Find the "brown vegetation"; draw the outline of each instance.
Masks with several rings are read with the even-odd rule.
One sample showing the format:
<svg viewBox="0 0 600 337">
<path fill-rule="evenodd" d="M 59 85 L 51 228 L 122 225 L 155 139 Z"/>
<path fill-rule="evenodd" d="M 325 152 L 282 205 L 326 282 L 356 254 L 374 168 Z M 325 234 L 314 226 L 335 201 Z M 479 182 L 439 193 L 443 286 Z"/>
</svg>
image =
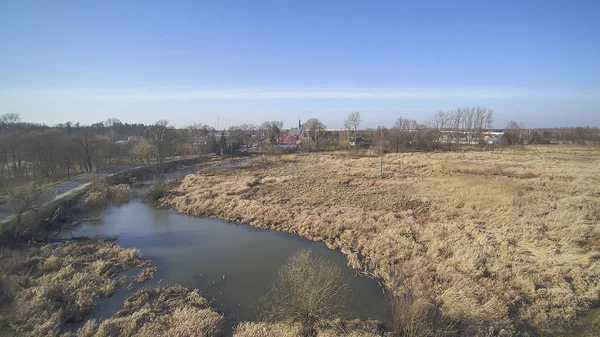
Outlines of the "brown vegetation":
<svg viewBox="0 0 600 337">
<path fill-rule="evenodd" d="M 109 203 L 120 204 L 128 202 L 130 198 L 130 187 L 126 184 L 119 184 L 115 185 L 107 183 L 105 180 L 96 178 L 80 202 L 80 207 L 84 209 L 88 209 L 100 206 L 103 206 Z"/>
<path fill-rule="evenodd" d="M 344 280 L 340 269 L 321 257 L 315 256 L 308 250 L 304 250 L 291 257 L 280 269 L 277 277 L 273 283 L 269 292 L 263 300 L 266 319 L 273 321 L 290 321 L 302 323 L 301 335 L 306 336 L 316 336 L 317 326 L 321 326 L 332 319 L 343 317 L 347 312 L 347 301 L 351 294 L 350 287 Z"/>
<path fill-rule="evenodd" d="M 234 332 L 234 337 L 302 337 L 302 324 L 284 323 L 245 322 L 238 325 Z M 362 331 L 351 326 L 332 326 L 334 327 L 323 328 L 319 329 L 316 335 L 318 337 L 375 337 L 381 334 Z"/>
<path fill-rule="evenodd" d="M 600 225 L 600 152 L 596 149 L 557 147 L 531 147 L 522 149 L 459 153 L 397 154 L 385 156 L 384 178 L 379 178 L 379 158 L 333 154 L 284 156 L 281 160 L 255 161 L 244 167 L 186 176 L 164 204 L 188 214 L 223 218 L 229 221 L 298 234 L 306 238 L 323 241 L 331 248 L 338 248 L 348 256 L 349 264 L 382 278 L 394 295 L 401 296 L 411 292 L 415 297 L 435 298 L 445 316 L 461 320 L 462 333 L 468 335 L 512 335 L 520 331 L 555 332 L 568 328 L 575 318 L 600 302 Z"/>
<path fill-rule="evenodd" d="M 98 325 L 93 319 L 89 321 L 76 333 L 80 337 L 134 337 L 175 336 L 180 337 L 191 336 L 207 337 L 220 336 L 224 326 L 224 318 L 209 308 L 208 302 L 195 291 L 191 291 L 181 286 L 161 287 L 152 290 L 140 290 L 128 298 L 124 303 L 124 308 Z"/>
<path fill-rule="evenodd" d="M 117 288 L 128 283 L 127 278 L 119 275 L 119 271 L 140 267 L 145 277 L 151 277 L 156 270 L 150 261 L 143 260 L 136 249 L 124 249 L 114 243 L 86 240 L 72 242 L 60 245 L 48 245 L 15 250 L 3 249 L 0 253 L 0 300 L 2 304 L 0 311 L 0 327 L 24 336 L 59 336 L 66 323 L 80 321 L 94 309 L 97 298 L 111 296 Z"/>
</svg>

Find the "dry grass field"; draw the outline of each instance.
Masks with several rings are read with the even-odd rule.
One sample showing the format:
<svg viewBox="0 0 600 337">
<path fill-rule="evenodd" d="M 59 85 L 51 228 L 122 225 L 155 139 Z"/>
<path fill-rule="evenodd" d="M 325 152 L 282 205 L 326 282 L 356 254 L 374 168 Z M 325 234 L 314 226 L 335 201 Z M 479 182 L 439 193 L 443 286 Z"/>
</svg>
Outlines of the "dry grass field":
<svg viewBox="0 0 600 337">
<path fill-rule="evenodd" d="M 361 157 L 348 153 L 329 153 L 261 158 L 241 167 L 188 175 L 162 203 L 190 215 L 215 217 L 259 227 L 295 233 L 312 240 L 324 241 L 330 248 L 341 249 L 348 257 L 350 266 L 370 272 L 383 279 L 390 292 L 398 296 L 408 293 L 440 303 L 445 316 L 461 320 L 464 335 L 513 335 L 521 331 L 544 334 L 566 330 L 575 319 L 600 303 L 600 153 L 598 149 L 562 147 L 529 147 L 478 152 L 388 154 L 384 157 L 384 178 L 379 175 L 379 157 Z"/>
</svg>

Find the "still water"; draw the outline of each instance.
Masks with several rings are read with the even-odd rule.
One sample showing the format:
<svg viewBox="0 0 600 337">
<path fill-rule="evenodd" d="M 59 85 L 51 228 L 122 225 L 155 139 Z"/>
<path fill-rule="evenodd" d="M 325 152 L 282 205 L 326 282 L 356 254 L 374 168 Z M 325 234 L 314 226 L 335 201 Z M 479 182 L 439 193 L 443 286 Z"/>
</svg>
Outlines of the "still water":
<svg viewBox="0 0 600 337">
<path fill-rule="evenodd" d="M 386 320 L 389 301 L 376 281 L 359 275 L 346 265 L 347 259 L 341 252 L 329 250 L 323 243 L 310 241 L 285 233 L 260 229 L 245 225 L 238 225 L 215 219 L 190 217 L 165 209 L 157 209 L 156 204 L 144 201 L 139 195 L 142 187 L 132 189 L 132 198 L 129 203 L 118 206 L 110 206 L 103 210 L 104 214 L 99 221 L 83 224 L 72 233 L 78 236 L 118 235 L 118 244 L 139 249 L 143 257 L 153 260 L 159 268 L 156 278 L 145 282 L 141 287 L 152 287 L 158 285 L 181 285 L 197 290 L 220 311 L 224 312 L 228 321 L 255 320 L 261 315 L 256 305 L 267 290 L 278 270 L 290 256 L 304 249 L 310 249 L 314 254 L 322 257 L 341 268 L 344 277 L 352 289 L 353 297 L 350 302 L 351 310 L 357 318 Z M 101 319 L 109 316 L 121 308 L 123 300 L 135 290 L 122 290 L 111 298 L 102 300 L 91 318 Z M 183 171 L 171 175 L 172 178 L 189 172 Z"/>
</svg>

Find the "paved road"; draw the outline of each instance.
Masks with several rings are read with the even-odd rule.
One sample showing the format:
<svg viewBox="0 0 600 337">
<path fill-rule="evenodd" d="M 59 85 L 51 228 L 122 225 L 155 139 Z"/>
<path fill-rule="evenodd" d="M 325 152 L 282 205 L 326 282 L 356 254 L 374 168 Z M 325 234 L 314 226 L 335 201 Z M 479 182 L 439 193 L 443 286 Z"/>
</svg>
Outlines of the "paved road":
<svg viewBox="0 0 600 337">
<path fill-rule="evenodd" d="M 46 203 L 63 197 L 70 193 L 88 186 L 92 181 L 92 174 L 85 174 L 74 178 L 54 185 L 48 188 L 48 191 L 42 197 L 42 201 Z M 108 176 L 144 166 L 143 162 L 135 164 L 130 164 L 104 170 L 97 174 Z M 0 224 L 9 221 L 12 216 L 12 212 L 8 203 L 0 205 Z M 170 162 L 182 160 L 180 157 L 168 158 L 166 162 Z M 198 156 L 189 156 L 182 159 L 192 159 Z"/>
</svg>

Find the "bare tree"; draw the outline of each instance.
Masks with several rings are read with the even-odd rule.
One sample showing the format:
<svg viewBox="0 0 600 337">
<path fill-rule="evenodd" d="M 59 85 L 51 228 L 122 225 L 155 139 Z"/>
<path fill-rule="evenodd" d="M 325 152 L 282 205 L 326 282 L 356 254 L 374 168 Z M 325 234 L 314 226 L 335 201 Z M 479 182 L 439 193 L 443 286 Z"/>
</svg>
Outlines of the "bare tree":
<svg viewBox="0 0 600 337">
<path fill-rule="evenodd" d="M 269 139 L 271 143 L 275 143 L 278 142 L 282 127 L 283 127 L 283 122 L 281 121 L 265 121 L 261 126 L 262 129 L 266 131 L 267 138 Z"/>
<path fill-rule="evenodd" d="M 135 162 L 141 162 L 145 166 L 150 166 L 154 163 L 155 159 L 155 152 L 154 148 L 150 142 L 146 139 L 142 139 L 134 144 L 130 151 L 131 156 L 135 159 Z"/>
<path fill-rule="evenodd" d="M 69 154 L 65 151 L 68 141 L 67 136 L 56 129 L 46 129 L 32 134 L 29 143 L 29 147 L 32 159 L 36 170 L 49 182 L 58 175 L 58 171 L 63 160 Z"/>
<path fill-rule="evenodd" d="M 507 145 L 522 144 L 523 140 L 522 129 L 518 123 L 513 120 L 510 120 L 505 129 L 505 131 L 503 135 L 503 139 L 506 143 Z"/>
<path fill-rule="evenodd" d="M 168 120 L 160 120 L 146 129 L 146 137 L 153 148 L 155 161 L 157 168 L 162 169 L 167 157 L 173 150 L 175 143 L 175 137 L 172 131 L 168 126 Z"/>
<path fill-rule="evenodd" d="M 202 123 L 196 123 L 189 126 L 188 125 L 187 132 L 187 138 L 189 143 L 190 149 L 190 154 L 192 155 L 197 153 L 199 151 L 194 151 L 194 146 L 198 141 L 198 139 L 199 133 L 203 126 Z"/>
<path fill-rule="evenodd" d="M 81 130 L 77 136 L 73 137 L 73 140 L 77 150 L 79 156 L 80 164 L 84 169 L 84 171 L 89 173 L 93 171 L 94 165 L 100 146 L 100 140 L 97 134 L 96 134 L 91 130 L 86 128 L 86 129 Z"/>
<path fill-rule="evenodd" d="M 256 134 L 258 146 L 260 147 L 261 154 L 263 154 L 264 147 L 266 143 L 266 142 L 269 138 L 269 133 L 268 135 L 269 130 L 268 128 L 269 126 L 269 122 L 265 122 L 263 123 L 257 127 Z"/>
<path fill-rule="evenodd" d="M 315 141 L 317 153 L 319 150 L 319 139 L 321 135 L 326 127 L 318 118 L 311 118 L 304 123 L 304 129 L 308 131 L 309 136 Z"/>
<path fill-rule="evenodd" d="M 14 237 L 28 236 L 35 238 L 36 232 L 37 232 L 36 228 L 40 220 L 40 208 L 43 204 L 44 201 L 48 201 L 47 196 L 48 192 L 32 183 L 26 184 L 12 184 L 8 186 L 9 205 L 15 217 L 14 221 L 11 224 Z M 30 213 L 34 216 L 29 217 L 25 217 L 26 213 Z"/>
<path fill-rule="evenodd" d="M 417 122 L 414 120 L 410 120 L 406 118 L 400 117 L 396 121 L 390 133 L 390 137 L 391 142 L 395 149 L 397 154 L 399 152 L 400 148 L 411 142 L 413 137 L 410 131 L 417 128 Z"/>
<path fill-rule="evenodd" d="M 243 134 L 243 144 L 246 148 L 248 151 L 252 145 L 252 139 L 253 135 L 257 128 L 254 125 L 250 124 L 243 124 L 239 126 Z"/>
<path fill-rule="evenodd" d="M 7 113 L 0 116 L 0 125 L 6 125 L 8 126 L 19 123 L 21 120 L 19 114 L 13 113 Z"/>
<path fill-rule="evenodd" d="M 121 122 L 118 118 L 112 117 L 113 118 L 109 118 L 104 121 L 103 124 L 106 127 L 112 127 L 118 124 L 121 124 Z"/>
<path fill-rule="evenodd" d="M 349 285 L 344 281 L 340 268 L 320 257 L 314 256 L 310 250 L 304 250 L 291 257 L 281 268 L 270 290 L 263 300 L 266 318 L 272 320 L 290 320 L 302 323 L 304 336 L 315 336 L 317 325 L 337 317 L 342 317 L 347 314 L 347 302 L 351 294 Z"/>
<path fill-rule="evenodd" d="M 26 162 L 25 156 L 27 145 L 27 130 L 18 127 L 16 128 L 12 128 L 7 130 L 0 135 L 0 148 L 4 154 L 5 164 L 10 175 L 17 178 L 21 177 L 24 173 Z"/>
<path fill-rule="evenodd" d="M 352 112 L 344 122 L 344 126 L 349 132 L 353 132 L 353 136 L 356 141 L 357 134 L 358 128 L 359 130 L 360 125 L 363 121 L 361 117 L 360 112 Z"/>
</svg>

